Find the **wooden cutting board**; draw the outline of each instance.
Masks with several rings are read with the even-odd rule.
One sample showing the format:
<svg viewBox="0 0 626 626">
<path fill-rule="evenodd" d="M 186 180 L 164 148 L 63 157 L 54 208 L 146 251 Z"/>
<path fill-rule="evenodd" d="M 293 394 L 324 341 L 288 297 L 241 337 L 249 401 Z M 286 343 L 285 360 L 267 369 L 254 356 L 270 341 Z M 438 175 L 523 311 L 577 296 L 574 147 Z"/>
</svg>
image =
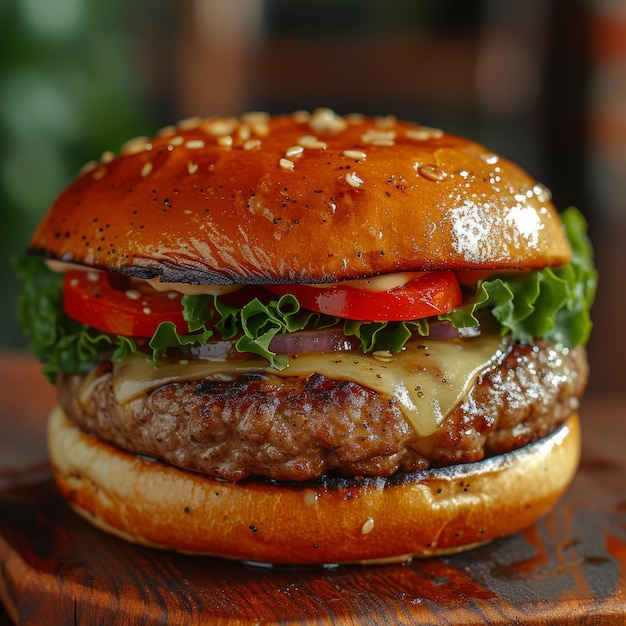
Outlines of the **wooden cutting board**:
<svg viewBox="0 0 626 626">
<path fill-rule="evenodd" d="M 73 514 L 56 493 L 45 459 L 44 420 L 53 398 L 28 357 L 9 355 L 0 358 L 0 597 L 7 611 L 0 623 L 39 624 L 259 624 L 264 623 L 297 624 L 599 624 L 626 624 L 626 455 L 622 450 L 626 437 L 626 398 L 588 398 L 582 410 L 585 442 L 581 469 L 566 496 L 549 515 L 523 533 L 464 554 L 385 566 L 343 566 L 332 568 L 257 568 L 223 560 L 168 553 L 135 546 L 101 533 Z"/>
</svg>

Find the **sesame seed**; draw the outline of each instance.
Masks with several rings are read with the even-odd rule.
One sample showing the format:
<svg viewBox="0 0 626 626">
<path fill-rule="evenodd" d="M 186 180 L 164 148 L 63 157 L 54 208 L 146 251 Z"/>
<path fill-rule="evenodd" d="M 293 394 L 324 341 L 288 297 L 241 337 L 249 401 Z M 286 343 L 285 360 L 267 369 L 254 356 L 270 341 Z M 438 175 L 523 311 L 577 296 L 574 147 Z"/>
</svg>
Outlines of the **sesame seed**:
<svg viewBox="0 0 626 626">
<path fill-rule="evenodd" d="M 497 154 L 491 153 L 484 153 L 479 155 L 479 158 L 485 162 L 486 163 L 492 165 L 498 162 L 499 158 Z"/>
<path fill-rule="evenodd" d="M 191 162 L 189 162 L 187 168 L 188 172 L 190 175 L 195 173 L 198 169 L 198 164 Z"/>
<path fill-rule="evenodd" d="M 388 350 L 377 350 L 372 353 L 373 357 L 380 361 L 385 362 L 390 362 L 393 360 L 393 356 L 391 352 Z"/>
<path fill-rule="evenodd" d="M 419 167 L 418 172 L 423 177 L 436 182 L 444 180 L 448 176 L 446 172 L 438 166 L 434 165 L 427 165 L 429 164 Z"/>
<path fill-rule="evenodd" d="M 98 272 L 94 271 L 88 271 L 86 277 L 89 282 L 99 282 L 100 275 Z"/>
<path fill-rule="evenodd" d="M 140 136 L 129 140 L 121 148 L 120 152 L 125 155 L 134 154 L 144 151 L 147 143 L 148 142 L 148 138 L 144 136 Z"/>
<path fill-rule="evenodd" d="M 252 125 L 250 126 L 263 125 L 267 125 L 271 118 L 270 114 L 266 112 L 262 111 L 251 111 L 243 114 L 241 118 L 243 122 Z"/>
<path fill-rule="evenodd" d="M 397 123 L 397 118 L 393 115 L 389 115 L 385 116 L 377 116 L 374 121 L 376 127 L 381 129 L 385 129 L 392 128 Z"/>
<path fill-rule="evenodd" d="M 146 306 L 145 308 L 144 306 L 142 310 L 144 314 L 149 315 L 150 315 L 152 311 L 151 310 L 150 308 Z"/>
<path fill-rule="evenodd" d="M 244 142 L 243 146 L 244 150 L 251 150 L 256 149 L 261 147 L 262 143 L 260 139 L 250 139 Z"/>
<path fill-rule="evenodd" d="M 363 183 L 364 181 L 353 172 L 349 172 L 351 173 L 346 174 L 345 179 L 348 183 L 350 185 L 355 188 L 359 188 Z"/>
<path fill-rule="evenodd" d="M 218 137 L 232 134 L 238 125 L 238 121 L 233 118 L 220 118 L 207 121 L 207 128 L 209 133 L 214 136 Z"/>
<path fill-rule="evenodd" d="M 367 156 L 368 155 L 364 152 L 360 150 L 345 150 L 344 152 L 343 150 L 343 155 L 349 158 L 357 160 L 365 160 Z"/>
<path fill-rule="evenodd" d="M 365 519 L 367 520 L 363 523 L 361 530 L 362 534 L 365 535 L 369 534 L 374 528 L 374 519 L 370 517 L 370 518 Z"/>
<path fill-rule="evenodd" d="M 184 212 L 184 214 L 189 215 L 193 214 L 192 213 L 192 211 L 188 209 L 185 209 Z"/>
<path fill-rule="evenodd" d="M 132 300 L 139 300 L 141 296 L 140 292 L 136 290 L 130 289 L 125 292 L 126 293 L 126 297 Z"/>
<path fill-rule="evenodd" d="M 294 171 L 295 167 L 295 166 L 294 162 L 290 160 L 285 158 L 280 158 L 279 163 L 280 167 L 286 170 L 293 171 Z"/>
<path fill-rule="evenodd" d="M 89 173 L 95 170 L 98 165 L 98 161 L 92 160 L 87 162 L 81 167 L 79 171 L 79 175 L 84 175 Z"/>
<path fill-rule="evenodd" d="M 301 123 L 305 123 L 309 121 L 311 117 L 311 115 L 309 111 L 304 110 L 300 110 L 292 113 L 292 117 L 296 122 Z"/>
<path fill-rule="evenodd" d="M 232 147 L 233 143 L 233 139 L 231 135 L 224 135 L 219 137 L 217 141 L 218 145 L 222 146 L 223 147 Z"/>
<path fill-rule="evenodd" d="M 408 139 L 420 141 L 431 139 L 437 139 L 443 137 L 444 133 L 441 129 L 424 126 L 419 127 L 414 129 L 410 129 L 405 132 L 405 137 Z"/>
<path fill-rule="evenodd" d="M 190 140 L 186 142 L 185 147 L 189 149 L 201 149 L 205 147 L 205 142 L 202 140 L 197 139 L 195 140 Z"/>
<path fill-rule="evenodd" d="M 285 153 L 285 156 L 289 158 L 297 158 L 303 155 L 304 149 L 302 146 L 296 145 L 297 146 L 292 146 L 287 149 Z"/>
<path fill-rule="evenodd" d="M 110 151 L 106 151 L 102 153 L 100 160 L 101 163 L 107 163 L 111 162 L 114 158 L 114 153 Z"/>
<path fill-rule="evenodd" d="M 102 166 L 94 170 L 92 175 L 94 180 L 99 180 L 103 178 L 106 173 L 106 168 Z"/>
<path fill-rule="evenodd" d="M 249 126 L 247 125 L 241 125 L 237 131 L 238 137 L 241 141 L 246 141 L 250 139 L 251 134 L 251 130 Z"/>
<path fill-rule="evenodd" d="M 316 136 L 310 135 L 304 135 L 297 140 L 297 144 L 304 148 L 311 149 L 326 150 L 327 146 L 325 142 L 318 140 Z"/>
<path fill-rule="evenodd" d="M 156 136 L 161 137 L 168 136 L 174 134 L 176 131 L 176 127 L 173 125 L 168 125 L 164 127 L 157 131 Z"/>
<path fill-rule="evenodd" d="M 362 124 L 364 120 L 364 115 L 359 113 L 352 113 L 346 115 L 345 118 L 348 122 L 349 124 L 356 125 Z"/>
<path fill-rule="evenodd" d="M 179 121 L 177 124 L 178 129 L 183 130 L 190 130 L 196 128 L 200 126 L 202 122 L 202 118 L 197 116 L 193 116 Z"/>
<path fill-rule="evenodd" d="M 541 202 L 545 202 L 551 200 L 552 196 L 551 192 L 547 187 L 540 183 L 536 183 L 533 188 L 533 191 L 536 196 Z"/>
<path fill-rule="evenodd" d="M 384 146 L 394 145 L 396 134 L 395 130 L 370 129 L 361 135 L 361 139 L 364 143 L 368 143 L 373 145 Z"/>
<path fill-rule="evenodd" d="M 313 113 L 309 122 L 309 127 L 316 132 L 329 132 L 335 134 L 340 132 L 345 129 L 348 123 L 344 118 L 336 114 L 332 109 L 326 108 L 318 108 Z"/>
<path fill-rule="evenodd" d="M 142 177 L 146 177 L 152 172 L 153 168 L 153 164 L 150 162 L 146 162 L 143 166 L 141 171 L 141 175 Z"/>
<path fill-rule="evenodd" d="M 269 124 L 265 123 L 263 124 L 252 124 L 251 129 L 254 134 L 260 137 L 266 137 L 270 134 L 270 129 Z"/>
<path fill-rule="evenodd" d="M 184 141 L 184 138 L 180 135 L 178 135 L 169 140 L 169 144 L 173 146 L 179 146 L 183 145 Z"/>
<path fill-rule="evenodd" d="M 336 114 L 332 109 L 325 107 L 321 107 L 314 110 L 311 117 L 311 124 L 312 126 L 317 124 L 320 125 L 328 122 L 334 118 Z"/>
</svg>

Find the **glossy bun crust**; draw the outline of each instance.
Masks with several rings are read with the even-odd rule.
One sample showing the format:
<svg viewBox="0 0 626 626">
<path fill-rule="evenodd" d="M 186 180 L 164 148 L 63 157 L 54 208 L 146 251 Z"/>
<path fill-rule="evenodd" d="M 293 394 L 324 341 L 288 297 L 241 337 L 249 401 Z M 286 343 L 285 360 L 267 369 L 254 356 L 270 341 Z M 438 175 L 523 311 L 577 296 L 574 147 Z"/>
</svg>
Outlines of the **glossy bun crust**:
<svg viewBox="0 0 626 626">
<path fill-rule="evenodd" d="M 249 481 L 238 483 L 219 481 L 126 453 L 99 440 L 70 423 L 60 408 L 54 409 L 49 424 L 49 449 L 53 474 L 62 494 L 77 512 L 101 529 L 139 544 L 182 551 L 266 563 L 320 564 L 350 562 L 375 562 L 457 552 L 524 529 L 548 511 L 570 483 L 579 463 L 580 439 L 578 416 L 574 414 L 557 431 L 537 442 L 504 455 L 469 464 L 406 474 L 399 478 L 331 481 L 293 485 Z"/>
<path fill-rule="evenodd" d="M 519 167 L 472 141 L 394 118 L 342 117 L 325 108 L 314 112 L 272 117 L 254 112 L 237 119 L 192 119 L 163 130 L 152 139 L 138 138 L 128 143 L 117 156 L 105 152 L 100 162 L 87 164 L 82 173 L 59 197 L 41 223 L 30 244 L 31 253 L 146 278 L 161 276 L 168 282 L 210 283 L 331 282 L 382 273 L 438 268 L 469 269 L 536 268 L 568 262 L 571 252 L 548 191 Z"/>
</svg>

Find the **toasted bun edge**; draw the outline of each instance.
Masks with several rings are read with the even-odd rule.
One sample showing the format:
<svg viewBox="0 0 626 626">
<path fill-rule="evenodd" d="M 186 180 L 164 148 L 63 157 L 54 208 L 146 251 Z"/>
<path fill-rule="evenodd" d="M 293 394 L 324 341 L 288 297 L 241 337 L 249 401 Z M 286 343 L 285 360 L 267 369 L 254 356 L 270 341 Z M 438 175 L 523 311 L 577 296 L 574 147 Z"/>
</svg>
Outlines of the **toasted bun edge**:
<svg viewBox="0 0 626 626">
<path fill-rule="evenodd" d="M 330 564 L 350 562 L 385 562 L 461 551 L 522 530 L 544 515 L 565 491 L 577 470 L 580 454 L 580 432 L 578 416 L 574 414 L 559 429 L 547 437 L 516 451 L 474 463 L 419 472 L 396 479 L 341 480 L 299 485 L 249 481 L 238 483 L 221 481 L 126 453 L 85 433 L 70 422 L 59 406 L 50 415 L 48 438 L 51 467 L 60 492 L 76 512 L 100 529 L 135 543 L 177 551 L 271 564 Z"/>
<path fill-rule="evenodd" d="M 511 161 L 470 140 L 406 121 L 339 116 L 325 109 L 304 118 L 300 115 L 203 119 L 182 123 L 153 136 L 128 143 L 116 157 L 107 152 L 62 192 L 43 219 L 30 242 L 30 250 L 45 257 L 148 278 L 160 276 L 167 282 L 217 283 L 332 282 L 385 273 L 438 269 L 534 269 L 566 263 L 572 254 L 559 217 L 544 186 Z"/>
</svg>

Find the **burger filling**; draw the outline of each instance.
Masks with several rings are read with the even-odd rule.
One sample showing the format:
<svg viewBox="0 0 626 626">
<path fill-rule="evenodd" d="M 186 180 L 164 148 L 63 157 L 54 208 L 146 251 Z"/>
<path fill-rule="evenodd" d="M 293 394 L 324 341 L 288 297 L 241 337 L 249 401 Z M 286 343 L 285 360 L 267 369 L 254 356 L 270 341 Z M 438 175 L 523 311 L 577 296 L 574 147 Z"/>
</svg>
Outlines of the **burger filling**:
<svg viewBox="0 0 626 626">
<path fill-rule="evenodd" d="M 26 287 L 20 303 L 21 318 L 49 378 L 59 382 L 60 400 L 68 416 L 85 429 L 128 451 L 164 460 L 180 467 L 231 480 L 260 475 L 279 480 L 310 480 L 330 472 L 342 475 L 389 475 L 396 472 L 476 460 L 520 446 L 553 431 L 574 410 L 588 378 L 584 346 L 590 331 L 589 309 L 594 297 L 596 279 L 583 218 L 572 208 L 562 215 L 573 250 L 572 262 L 562 267 L 494 276 L 437 269 L 335 284 L 239 286 L 230 287 L 180 286 L 175 290 L 117 273 L 72 268 L 60 275 L 37 258 L 22 258 L 17 267 Z"/>
<path fill-rule="evenodd" d="M 230 480 L 259 476 L 292 481 L 312 480 L 330 472 L 344 476 L 388 476 L 398 472 L 474 461 L 513 449 L 549 434 L 574 411 L 587 381 L 587 363 L 584 348 L 570 349 L 544 342 L 534 345 L 507 340 L 502 343 L 497 361 L 478 376 L 466 399 L 454 406 L 437 429 L 425 436 L 417 432 L 406 418 L 400 399 L 349 379 L 330 378 L 316 372 L 308 376 L 281 377 L 270 373 L 209 376 L 193 381 L 174 380 L 121 404 L 116 397 L 111 364 L 105 363 L 94 371 L 86 385 L 86 375 L 62 375 L 59 385 L 60 401 L 67 415 L 83 428 L 124 449 L 166 461 L 183 468 Z M 432 393 L 434 389 L 424 384 L 424 395 Z"/>
</svg>

